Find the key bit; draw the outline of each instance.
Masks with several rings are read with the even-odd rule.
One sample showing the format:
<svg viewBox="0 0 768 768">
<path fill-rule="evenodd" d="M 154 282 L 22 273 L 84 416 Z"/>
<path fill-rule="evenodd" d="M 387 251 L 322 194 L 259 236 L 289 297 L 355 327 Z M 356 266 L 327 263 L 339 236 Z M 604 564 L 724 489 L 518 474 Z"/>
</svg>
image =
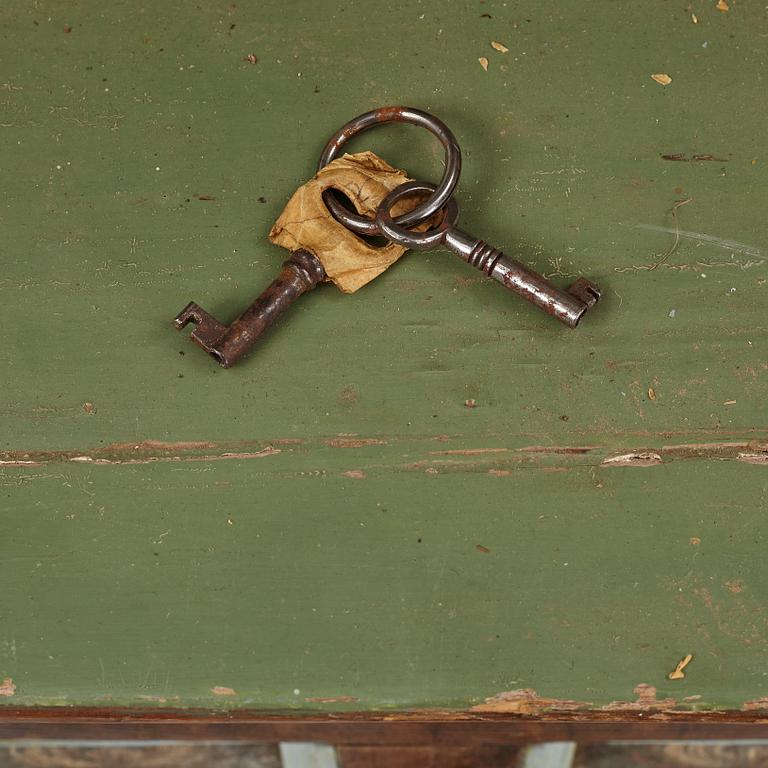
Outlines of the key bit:
<svg viewBox="0 0 768 768">
<path fill-rule="evenodd" d="M 288 308 L 303 294 L 312 289 L 327 276 L 320 261 L 309 250 L 297 249 L 284 263 L 278 276 L 260 296 L 229 326 L 223 324 L 194 302 L 190 302 L 174 319 L 174 325 L 180 330 L 190 322 L 196 325 L 191 335 L 193 341 L 217 360 L 222 367 L 229 368 L 247 353 L 250 349 Z"/>
<path fill-rule="evenodd" d="M 599 287 L 582 276 L 566 291 L 560 290 L 544 277 L 485 242 L 457 228 L 459 208 L 455 200 L 450 198 L 444 209 L 443 218 L 438 226 L 424 233 L 407 230 L 395 223 L 390 213 L 392 206 L 402 198 L 415 193 L 431 192 L 435 186 L 425 182 L 413 181 L 401 185 L 391 192 L 380 204 L 377 211 L 376 222 L 381 231 L 388 239 L 405 247 L 417 250 L 426 250 L 444 245 L 465 261 L 572 328 L 576 327 L 583 316 L 600 298 L 601 292 Z"/>
</svg>

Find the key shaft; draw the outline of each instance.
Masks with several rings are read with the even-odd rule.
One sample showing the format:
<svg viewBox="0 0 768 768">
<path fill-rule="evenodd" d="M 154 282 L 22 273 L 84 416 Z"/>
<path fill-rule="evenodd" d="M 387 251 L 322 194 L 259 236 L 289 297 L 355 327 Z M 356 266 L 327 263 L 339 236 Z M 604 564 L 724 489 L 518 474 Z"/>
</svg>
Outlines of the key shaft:
<svg viewBox="0 0 768 768">
<path fill-rule="evenodd" d="M 217 360 L 222 367 L 228 368 L 248 353 L 251 348 L 289 307 L 302 295 L 313 288 L 325 278 L 326 274 L 321 262 L 308 250 L 300 249 L 293 252 L 283 264 L 279 275 L 259 297 L 229 326 L 223 324 L 194 302 L 190 302 L 173 320 L 177 329 L 183 329 L 189 322 L 197 325 L 191 335 L 193 341 Z"/>
<path fill-rule="evenodd" d="M 600 298 L 601 292 L 598 286 L 582 276 L 566 291 L 559 289 L 545 277 L 483 241 L 457 228 L 459 208 L 455 200 L 450 198 L 444 209 L 441 223 L 432 229 L 423 233 L 405 229 L 394 221 L 390 212 L 393 205 L 402 198 L 412 194 L 429 192 L 435 187 L 427 182 L 412 181 L 401 185 L 387 195 L 378 207 L 376 221 L 381 231 L 388 239 L 405 247 L 417 250 L 427 250 L 441 246 L 447 247 L 468 263 L 570 327 L 575 328 L 583 316 Z"/>
<path fill-rule="evenodd" d="M 468 263 L 570 327 L 575 328 L 586 311 L 600 299 L 600 289 L 582 276 L 566 291 L 559 289 L 543 276 L 483 241 L 457 228 L 449 228 L 444 235 L 443 244 Z"/>
</svg>

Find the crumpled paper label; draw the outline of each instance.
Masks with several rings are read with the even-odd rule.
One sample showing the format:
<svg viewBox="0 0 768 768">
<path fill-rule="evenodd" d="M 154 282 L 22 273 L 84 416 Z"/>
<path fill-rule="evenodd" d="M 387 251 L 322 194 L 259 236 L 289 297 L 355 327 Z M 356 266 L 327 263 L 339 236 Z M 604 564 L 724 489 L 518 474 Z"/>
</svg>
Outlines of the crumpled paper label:
<svg viewBox="0 0 768 768">
<path fill-rule="evenodd" d="M 402 170 L 395 169 L 374 153 L 367 151 L 355 154 L 347 154 L 333 161 L 318 172 L 314 178 L 299 188 L 291 198 L 269 233 L 270 240 L 275 244 L 291 250 L 303 248 L 312 252 L 322 263 L 328 277 L 342 292 L 355 292 L 383 272 L 405 253 L 406 248 L 392 243 L 382 247 L 374 247 L 335 220 L 323 202 L 322 191 L 331 188 L 338 190 L 349 198 L 360 215 L 373 216 L 381 200 L 393 189 L 410 180 Z M 414 196 L 398 202 L 393 208 L 393 215 L 399 215 L 413 208 L 420 200 Z"/>
</svg>

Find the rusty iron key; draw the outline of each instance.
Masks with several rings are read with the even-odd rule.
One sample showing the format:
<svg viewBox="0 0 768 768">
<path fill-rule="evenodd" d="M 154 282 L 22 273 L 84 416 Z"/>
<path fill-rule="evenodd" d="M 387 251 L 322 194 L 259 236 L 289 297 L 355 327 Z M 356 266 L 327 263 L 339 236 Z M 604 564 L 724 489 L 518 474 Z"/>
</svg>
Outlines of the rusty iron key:
<svg viewBox="0 0 768 768">
<path fill-rule="evenodd" d="M 560 290 L 541 275 L 483 241 L 457 228 L 460 207 L 452 197 L 445 206 L 442 221 L 438 226 L 423 233 L 406 229 L 396 223 L 390 213 L 392 206 L 403 197 L 417 193 L 432 193 L 435 186 L 427 182 L 411 181 L 399 186 L 383 199 L 377 210 L 376 223 L 381 232 L 390 240 L 410 249 L 427 250 L 444 245 L 465 261 L 475 267 L 570 327 L 575 328 L 583 316 L 600 298 L 601 292 L 599 287 L 582 276 L 566 291 Z"/>
<path fill-rule="evenodd" d="M 326 273 L 321 263 L 309 250 L 297 249 L 283 264 L 280 274 L 258 298 L 229 326 L 224 325 L 194 302 L 190 302 L 174 319 L 174 324 L 179 330 L 191 322 L 197 325 L 191 335 L 192 340 L 217 360 L 222 367 L 229 368 L 246 353 L 290 306 L 300 296 L 313 288 L 326 277 Z"/>
</svg>

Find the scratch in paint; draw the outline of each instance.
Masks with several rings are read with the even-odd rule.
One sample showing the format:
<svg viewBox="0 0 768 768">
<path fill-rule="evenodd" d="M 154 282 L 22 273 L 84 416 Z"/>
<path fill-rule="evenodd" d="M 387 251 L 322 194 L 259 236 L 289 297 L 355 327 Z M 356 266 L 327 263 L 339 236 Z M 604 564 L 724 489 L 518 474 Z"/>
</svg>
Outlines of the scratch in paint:
<svg viewBox="0 0 768 768">
<path fill-rule="evenodd" d="M 682 238 L 686 238 L 725 249 L 742 253 L 752 256 L 759 257 L 764 255 L 762 250 L 756 246 L 745 244 L 738 241 L 716 237 L 705 233 L 701 233 L 647 224 L 636 224 L 634 228 L 668 234 L 675 234 Z"/>
</svg>

